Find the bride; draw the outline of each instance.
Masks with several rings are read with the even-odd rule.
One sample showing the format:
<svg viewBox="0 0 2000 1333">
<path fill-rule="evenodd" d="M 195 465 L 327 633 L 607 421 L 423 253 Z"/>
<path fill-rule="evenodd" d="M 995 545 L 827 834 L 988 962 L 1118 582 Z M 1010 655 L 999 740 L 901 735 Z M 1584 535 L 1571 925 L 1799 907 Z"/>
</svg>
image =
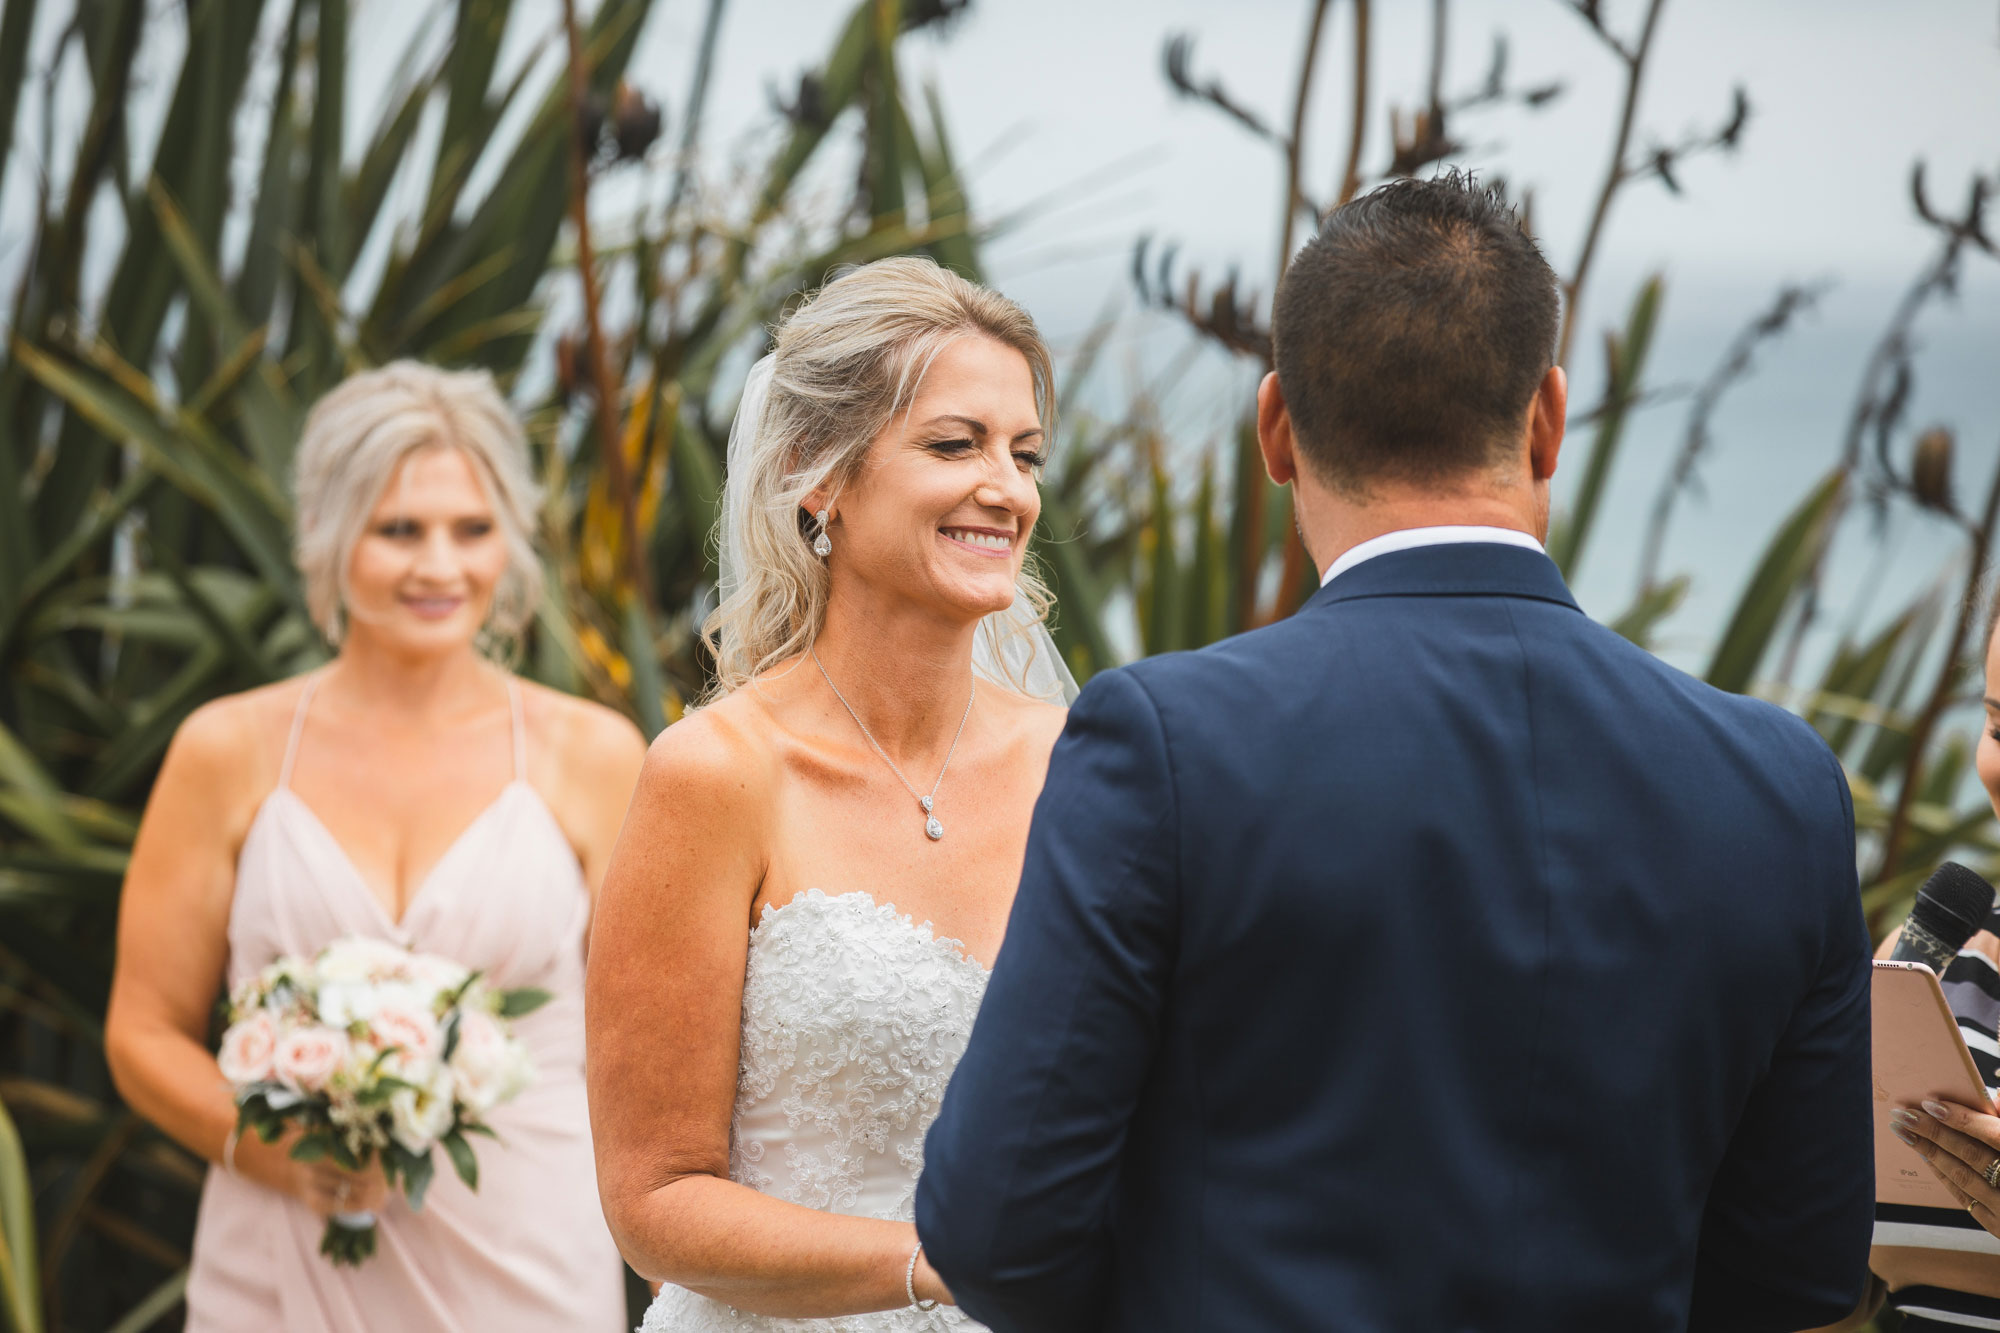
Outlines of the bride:
<svg viewBox="0 0 2000 1333">
<path fill-rule="evenodd" d="M 1037 482 L 1053 426 L 1050 357 L 1030 318 L 1015 304 L 922 259 L 898 258 L 847 271 L 781 325 L 774 352 L 752 369 L 730 441 L 722 536 L 722 602 L 706 626 L 718 676 L 714 698 L 654 743 L 602 889 L 588 960 L 588 1076 L 600 1188 L 614 1236 L 636 1272 L 666 1284 L 645 1319 L 646 1333 L 803 1329 L 832 1333 L 973 1328 L 924 1259 L 910 1219 L 924 1136 L 964 1047 L 1008 918 L 1036 800 L 1073 685 L 1041 623 L 1048 596 L 1023 563 L 1040 507 Z"/>
</svg>

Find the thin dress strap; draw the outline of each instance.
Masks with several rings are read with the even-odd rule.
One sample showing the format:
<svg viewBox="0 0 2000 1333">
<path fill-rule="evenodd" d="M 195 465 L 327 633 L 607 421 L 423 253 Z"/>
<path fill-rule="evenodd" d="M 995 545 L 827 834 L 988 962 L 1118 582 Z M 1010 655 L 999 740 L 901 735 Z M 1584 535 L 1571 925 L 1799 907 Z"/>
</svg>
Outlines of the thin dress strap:
<svg viewBox="0 0 2000 1333">
<path fill-rule="evenodd" d="M 307 678 L 296 706 L 281 767 L 278 783 L 279 789 L 289 789 L 297 751 L 310 702 L 318 682 L 318 674 Z"/>
<path fill-rule="evenodd" d="M 525 780 L 526 756 L 526 739 L 524 714 L 518 681 L 510 675 L 507 682 L 512 722 L 514 781 Z"/>
</svg>

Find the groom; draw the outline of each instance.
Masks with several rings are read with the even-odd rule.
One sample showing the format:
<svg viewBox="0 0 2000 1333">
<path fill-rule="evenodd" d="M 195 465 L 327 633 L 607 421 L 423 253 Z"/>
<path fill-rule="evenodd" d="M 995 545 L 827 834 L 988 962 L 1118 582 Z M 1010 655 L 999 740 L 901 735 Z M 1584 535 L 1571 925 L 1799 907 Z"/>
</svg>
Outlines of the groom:
<svg viewBox="0 0 2000 1333">
<path fill-rule="evenodd" d="M 1273 313 L 1277 368 L 1259 389 L 1259 438 L 1272 479 L 1292 485 L 1298 524 L 1324 585 L 1295 617 L 1216 646 L 1100 674 L 1078 699 L 1051 763 L 1008 932 L 976 1029 L 928 1141 L 915 1218 L 928 1257 L 970 1314 L 1002 1333 L 1272 1330 L 1792 1331 L 1845 1316 L 1862 1291 L 1871 1217 L 1869 946 L 1859 909 L 1849 793 L 1839 766 L 1808 725 L 1768 704 L 1719 692 L 1672 669 L 1581 614 L 1542 546 L 1565 412 L 1564 372 L 1550 364 L 1559 306 L 1551 271 L 1502 200 L 1457 175 L 1388 185 L 1336 212 L 1288 270 Z"/>
</svg>

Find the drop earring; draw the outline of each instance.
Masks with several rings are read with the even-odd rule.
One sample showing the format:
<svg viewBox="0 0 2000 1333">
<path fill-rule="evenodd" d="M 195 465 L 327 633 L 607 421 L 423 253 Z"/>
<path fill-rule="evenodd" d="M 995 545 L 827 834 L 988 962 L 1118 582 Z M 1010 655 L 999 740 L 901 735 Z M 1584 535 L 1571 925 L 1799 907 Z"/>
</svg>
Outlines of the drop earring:
<svg viewBox="0 0 2000 1333">
<path fill-rule="evenodd" d="M 815 515 L 821 529 L 812 544 L 813 553 L 823 559 L 830 555 L 833 548 L 827 529 L 830 518 L 830 512 L 823 508 Z"/>
</svg>

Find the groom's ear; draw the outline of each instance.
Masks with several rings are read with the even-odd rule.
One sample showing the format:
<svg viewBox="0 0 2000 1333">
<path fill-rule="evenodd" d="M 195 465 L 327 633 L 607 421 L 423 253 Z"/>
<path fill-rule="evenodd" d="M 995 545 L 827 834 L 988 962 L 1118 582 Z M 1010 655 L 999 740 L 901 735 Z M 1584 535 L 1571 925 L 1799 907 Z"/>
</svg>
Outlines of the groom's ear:
<svg viewBox="0 0 2000 1333">
<path fill-rule="evenodd" d="M 1267 472 L 1274 484 L 1285 485 L 1297 478 L 1299 469 L 1291 418 L 1280 387 L 1277 374 L 1273 370 L 1262 379 L 1257 394 L 1257 428 L 1260 447 Z"/>
<path fill-rule="evenodd" d="M 1567 389 L 1565 371 L 1559 366 L 1552 366 L 1545 372 L 1531 405 L 1529 425 L 1529 458 L 1534 482 L 1548 482 L 1555 473 L 1566 426 Z"/>
</svg>

